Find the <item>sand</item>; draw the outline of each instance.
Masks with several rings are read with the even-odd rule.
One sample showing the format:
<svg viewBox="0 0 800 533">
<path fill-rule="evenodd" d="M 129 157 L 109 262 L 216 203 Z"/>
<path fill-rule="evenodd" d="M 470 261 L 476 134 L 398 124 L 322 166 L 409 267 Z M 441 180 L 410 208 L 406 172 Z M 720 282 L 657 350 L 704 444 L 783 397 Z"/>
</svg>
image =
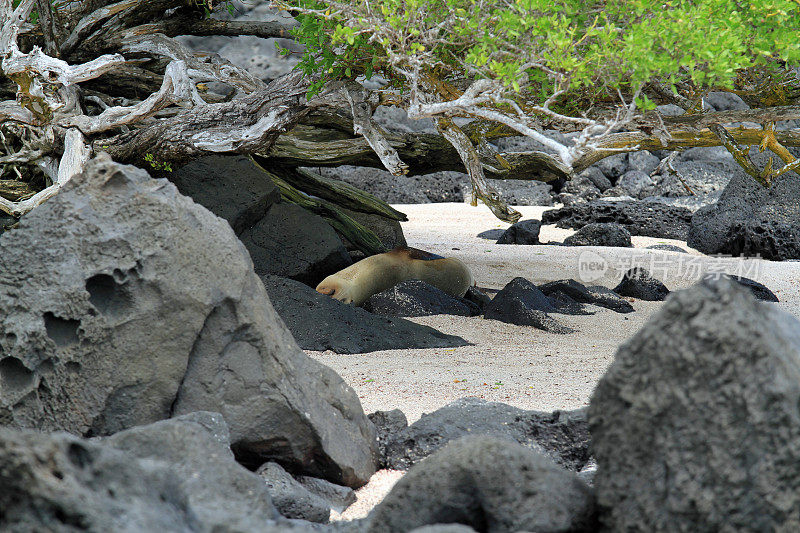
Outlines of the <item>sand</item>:
<svg viewBox="0 0 800 533">
<path fill-rule="evenodd" d="M 473 396 L 534 410 L 574 409 L 588 405 L 593 389 L 612 360 L 618 346 L 634 335 L 663 304 L 629 299 L 636 311 L 625 315 L 593 306 L 597 314 L 585 316 L 552 315 L 578 332 L 560 335 L 476 317 L 434 316 L 409 319 L 468 340 L 472 345 L 457 348 L 388 350 L 353 355 L 308 351 L 310 356 L 335 369 L 358 394 L 365 411 L 401 409 L 410 423 L 460 397 Z M 723 272 L 743 275 L 767 285 L 782 301 L 774 304 L 800 318 L 800 262 L 779 262 L 703 256 L 680 241 L 633 236 L 634 248 L 497 245 L 477 234 L 508 227 L 483 206 L 451 203 L 445 204 L 396 205 L 410 220 L 402 224 L 408 245 L 443 255 L 459 257 L 471 268 L 479 286 L 498 289 L 518 275 L 537 283 L 570 278 L 614 288 L 626 269 L 641 265 L 672 290 L 690 287 L 706 273 Z M 360 501 L 336 519 L 348 519 L 365 515 L 399 474 L 380 472 L 376 482 L 359 491 Z M 544 225 L 540 235 L 541 242 L 561 241 L 574 231 Z M 654 244 L 672 244 L 688 250 L 689 254 L 643 249 Z M 539 218 L 546 207 L 517 207 L 524 219 Z"/>
</svg>

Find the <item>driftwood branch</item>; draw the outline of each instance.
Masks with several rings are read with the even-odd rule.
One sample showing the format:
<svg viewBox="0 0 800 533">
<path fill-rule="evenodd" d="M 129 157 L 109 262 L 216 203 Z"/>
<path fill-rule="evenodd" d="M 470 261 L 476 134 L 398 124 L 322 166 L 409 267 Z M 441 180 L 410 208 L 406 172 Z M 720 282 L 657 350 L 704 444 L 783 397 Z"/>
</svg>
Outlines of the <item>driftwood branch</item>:
<svg viewBox="0 0 800 533">
<path fill-rule="evenodd" d="M 20 216 L 28 212 L 56 194 L 61 187 L 65 184 L 75 175 L 81 172 L 89 160 L 91 152 L 84 139 L 83 135 L 76 129 L 71 129 L 66 132 L 64 143 L 64 153 L 59 164 L 55 182 L 43 190 L 28 198 L 18 202 L 14 202 L 0 196 L 0 210 L 13 216 Z"/>
<path fill-rule="evenodd" d="M 251 153 L 268 150 L 278 136 L 288 130 L 310 110 L 305 95 L 309 84 L 301 73 L 293 73 L 274 81 L 262 89 L 233 101 L 199 106 L 186 110 L 173 117 L 160 120 L 130 132 L 93 142 L 95 149 L 108 151 L 118 161 L 143 164 L 143 157 L 149 153 L 159 160 L 180 163 L 203 154 L 220 153 Z"/>
<path fill-rule="evenodd" d="M 176 41 L 162 34 L 156 34 L 145 37 L 132 37 L 125 40 L 121 47 L 122 51 L 129 54 L 144 53 L 186 62 L 189 74 L 195 82 L 212 81 L 221 81 L 239 89 L 246 93 L 250 93 L 267 85 L 247 71 L 236 66 L 217 55 L 207 55 L 195 54 Z"/>
<path fill-rule="evenodd" d="M 437 121 L 437 126 L 442 135 L 455 148 L 468 172 L 471 180 L 473 193 L 473 204 L 478 199 L 482 200 L 490 209 L 497 218 L 507 222 L 514 223 L 521 218 L 521 213 L 509 207 L 502 200 L 497 192 L 490 186 L 486 182 L 482 163 L 476 150 L 469 138 L 452 120 L 440 117 Z"/>
<path fill-rule="evenodd" d="M 312 198 L 298 190 L 280 177 L 262 166 L 262 168 L 279 189 L 283 198 L 288 201 L 319 215 L 360 250 L 366 254 L 371 255 L 385 252 L 386 248 L 374 232 L 363 226 L 341 211 L 333 204 L 324 200 Z"/>
<path fill-rule="evenodd" d="M 282 170 L 281 175 L 286 182 L 305 193 L 323 199 L 331 201 L 345 208 L 355 211 L 380 215 L 391 220 L 404 221 L 408 220 L 406 215 L 393 208 L 385 202 L 345 182 L 325 177 L 301 168 L 286 168 Z M 269 161 L 255 154 L 254 159 L 261 167 L 269 166 Z"/>
<path fill-rule="evenodd" d="M 401 160 L 396 151 L 386 139 L 386 134 L 371 117 L 373 111 L 368 103 L 363 88 L 355 88 L 349 85 L 342 89 L 349 105 L 353 118 L 353 129 L 355 134 L 363 136 L 369 145 L 389 172 L 394 175 L 402 175 L 408 173 L 408 165 Z"/>
<path fill-rule="evenodd" d="M 186 65 L 183 61 L 173 61 L 168 66 L 164 75 L 161 89 L 140 103 L 130 106 L 117 106 L 106 109 L 99 115 L 95 116 L 79 115 L 70 117 L 60 121 L 60 125 L 67 127 L 77 127 L 87 135 L 111 130 L 120 126 L 140 121 L 153 115 L 158 111 L 172 104 L 182 104 L 187 101 L 197 103 L 203 102 L 189 76 Z"/>
</svg>

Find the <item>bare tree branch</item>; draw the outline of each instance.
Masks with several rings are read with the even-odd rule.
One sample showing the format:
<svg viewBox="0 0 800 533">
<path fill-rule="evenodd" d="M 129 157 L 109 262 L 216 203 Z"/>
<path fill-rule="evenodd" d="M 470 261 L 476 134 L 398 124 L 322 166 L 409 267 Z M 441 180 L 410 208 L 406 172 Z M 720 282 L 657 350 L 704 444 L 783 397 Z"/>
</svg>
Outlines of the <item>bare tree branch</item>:
<svg viewBox="0 0 800 533">
<path fill-rule="evenodd" d="M 372 120 L 372 110 L 366 100 L 363 88 L 357 89 L 349 85 L 342 89 L 349 104 L 353 117 L 353 129 L 355 134 L 363 136 L 372 149 L 378 156 L 386 169 L 393 175 L 402 175 L 408 173 L 408 166 L 399 157 L 396 151 L 386 139 L 386 133 Z"/>
<path fill-rule="evenodd" d="M 507 222 L 514 223 L 521 218 L 521 213 L 507 206 L 501 199 L 498 193 L 486 183 L 482 164 L 475 148 L 469 138 L 450 118 L 438 118 L 437 123 L 440 132 L 457 151 L 471 179 L 473 192 L 473 203 L 479 198 L 487 205 L 497 218 Z"/>
</svg>

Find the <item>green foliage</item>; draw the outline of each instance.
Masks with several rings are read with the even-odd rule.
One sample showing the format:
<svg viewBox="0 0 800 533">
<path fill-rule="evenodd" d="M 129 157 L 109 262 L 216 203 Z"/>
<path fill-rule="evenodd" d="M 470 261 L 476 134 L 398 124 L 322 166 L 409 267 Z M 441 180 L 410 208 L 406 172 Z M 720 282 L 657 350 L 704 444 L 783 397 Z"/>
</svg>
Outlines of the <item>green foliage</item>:
<svg viewBox="0 0 800 533">
<path fill-rule="evenodd" d="M 39 20 L 39 14 L 37 9 L 32 10 L 28 20 L 32 24 L 37 24 Z M 57 0 L 50 0 L 53 10 L 55 10 L 62 6 L 66 2 L 60 2 Z M 13 0 L 12 7 L 16 8 L 21 2 L 21 0 Z"/>
<path fill-rule="evenodd" d="M 163 162 L 157 161 L 151 152 L 144 155 L 144 160 L 148 162 L 153 169 L 157 170 L 161 170 L 169 172 L 172 172 L 171 164 L 167 162 Z"/>
<path fill-rule="evenodd" d="M 381 47 L 368 41 L 368 35 L 356 32 L 353 28 L 341 25 L 336 19 L 323 15 L 328 3 L 317 0 L 299 0 L 295 2 L 279 3 L 285 7 L 296 7 L 320 11 L 320 16 L 309 14 L 299 14 L 297 18 L 299 25 L 291 31 L 298 43 L 304 45 L 306 50 L 300 62 L 296 68 L 308 75 L 316 75 L 319 79 L 312 84 L 308 94 L 309 98 L 318 93 L 326 83 L 332 80 L 351 79 L 364 74 L 368 80 L 379 65 L 384 52 Z M 289 49 L 280 49 L 280 53 L 284 55 L 291 53 Z"/>
<path fill-rule="evenodd" d="M 499 80 L 509 91 L 528 102 L 540 104 L 560 88 L 574 94 L 629 92 L 656 77 L 674 88 L 677 83 L 688 83 L 697 88 L 732 87 L 738 71 L 752 67 L 769 68 L 777 61 L 797 63 L 800 59 L 800 0 L 762 0 L 744 3 L 732 0 L 466 0 L 293 0 L 280 0 L 277 5 L 303 11 L 294 34 L 307 49 L 298 68 L 321 77 L 311 91 L 316 92 L 328 81 L 379 72 L 396 83 L 407 82 L 414 65 L 420 65 L 424 73 L 442 81 L 483 77 Z M 642 97 L 639 104 L 646 109 L 654 104 Z"/>
<path fill-rule="evenodd" d="M 196 6 L 203 10 L 205 17 L 210 17 L 212 10 L 221 4 L 221 5 L 225 7 L 230 15 L 234 17 L 236 9 L 233 4 L 232 0 L 226 0 L 219 2 L 212 0 L 194 0 Z"/>
</svg>

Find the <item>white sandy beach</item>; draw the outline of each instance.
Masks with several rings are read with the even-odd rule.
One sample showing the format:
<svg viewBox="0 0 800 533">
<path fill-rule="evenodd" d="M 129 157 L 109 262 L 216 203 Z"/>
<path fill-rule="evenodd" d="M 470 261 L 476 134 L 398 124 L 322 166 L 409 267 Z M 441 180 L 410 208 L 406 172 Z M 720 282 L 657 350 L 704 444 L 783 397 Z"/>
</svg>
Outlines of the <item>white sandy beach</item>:
<svg viewBox="0 0 800 533">
<path fill-rule="evenodd" d="M 474 345 L 456 348 L 390 350 L 343 356 L 332 352 L 306 352 L 335 370 L 357 391 L 366 412 L 400 408 L 411 422 L 459 397 L 474 396 L 536 410 L 572 409 L 587 405 L 595 384 L 611 361 L 618 346 L 637 331 L 662 303 L 630 300 L 637 312 L 622 314 L 596 307 L 596 315 L 580 316 L 554 315 L 558 320 L 579 332 L 566 335 L 551 334 L 531 327 L 516 326 L 482 318 L 441 315 L 410 319 L 463 338 Z M 643 249 L 654 244 L 673 244 L 689 250 L 683 241 L 633 236 L 634 248 L 615 248 L 500 245 L 476 235 L 484 231 L 509 227 L 494 217 L 484 205 L 448 204 L 395 205 L 410 218 L 402 225 L 409 245 L 443 255 L 460 257 L 471 268 L 479 286 L 498 289 L 518 275 L 537 283 L 569 278 L 581 280 L 580 260 L 605 260 L 608 269 L 602 278 L 586 283 L 614 287 L 625 269 L 642 265 L 672 290 L 689 287 L 708 271 L 736 272 L 767 285 L 782 301 L 775 305 L 800 317 L 800 262 L 777 262 L 703 256 L 692 250 L 687 254 Z M 561 241 L 574 231 L 544 225 L 539 241 Z M 540 218 L 546 207 L 514 207 L 523 213 L 523 219 Z"/>
<path fill-rule="evenodd" d="M 365 411 L 401 409 L 410 423 L 460 397 L 473 396 L 535 410 L 575 409 L 587 405 L 596 383 L 611 362 L 618 346 L 636 332 L 663 303 L 630 300 L 636 312 L 623 315 L 603 308 L 593 308 L 597 314 L 584 316 L 552 315 L 578 333 L 561 335 L 476 317 L 462 317 L 442 315 L 409 319 L 466 339 L 473 345 L 447 349 L 415 349 L 391 350 L 352 355 L 310 351 L 306 353 L 337 371 L 357 391 Z M 614 288 L 624 271 L 633 266 L 643 266 L 672 290 L 686 288 L 699 280 L 703 273 L 724 271 L 749 277 L 769 287 L 782 302 L 774 304 L 800 318 L 800 262 L 778 262 L 702 256 L 680 241 L 633 236 L 633 248 L 496 245 L 493 241 L 476 236 L 483 231 L 509 227 L 494 217 L 484 205 L 448 204 L 395 205 L 410 218 L 402 225 L 409 246 L 461 259 L 471 268 L 479 286 L 498 290 L 517 275 L 538 283 L 568 278 Z M 359 492 L 361 500 L 345 512 L 345 519 L 364 515 L 398 476 L 381 472 L 374 483 Z M 561 241 L 574 231 L 543 225 L 540 242 Z M 654 244 L 673 244 L 691 251 L 687 254 L 643 249 Z M 519 207 L 524 219 L 538 218 L 550 207 Z M 604 274 L 596 280 L 586 279 L 591 271 Z M 588 263 L 595 264 L 595 270 L 586 270 Z"/>
</svg>

